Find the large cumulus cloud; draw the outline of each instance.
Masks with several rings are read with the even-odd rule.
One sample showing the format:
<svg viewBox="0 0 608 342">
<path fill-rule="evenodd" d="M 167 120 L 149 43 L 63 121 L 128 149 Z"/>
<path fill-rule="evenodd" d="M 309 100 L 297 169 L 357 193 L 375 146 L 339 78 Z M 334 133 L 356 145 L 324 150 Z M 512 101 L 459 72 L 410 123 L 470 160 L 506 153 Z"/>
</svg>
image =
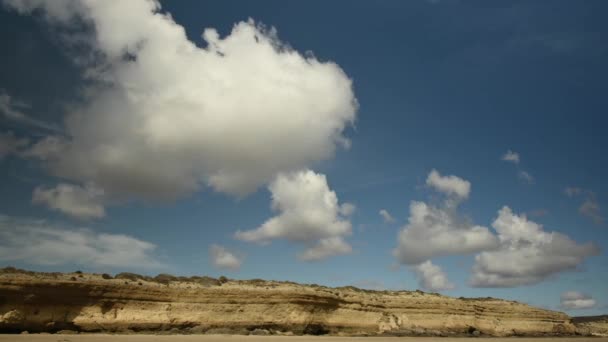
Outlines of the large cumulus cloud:
<svg viewBox="0 0 608 342">
<path fill-rule="evenodd" d="M 538 283 L 560 272 L 573 270 L 580 266 L 587 257 L 599 254 L 599 248 L 593 243 L 580 244 L 561 233 L 544 231 L 543 226 L 527 219 L 526 215 L 517 215 L 510 208 L 506 206 L 499 210 L 498 215 L 492 225 L 497 232 L 500 243 L 500 248 L 490 251 L 483 251 L 475 257 L 475 263 L 471 280 L 471 285 L 477 287 L 511 287 Z"/>
<path fill-rule="evenodd" d="M 398 239 L 398 247 L 393 251 L 397 259 L 403 264 L 414 265 L 439 256 L 472 254 L 480 251 L 494 248 L 497 244 L 497 240 L 487 227 L 476 225 L 458 213 L 458 205 L 470 194 L 470 182 L 453 175 L 443 176 L 433 169 L 428 175 L 426 183 L 434 189 L 446 195 L 445 201 L 440 205 L 434 205 L 419 201 L 411 201 L 410 206 L 410 213 L 407 224 L 401 229 Z"/>
<path fill-rule="evenodd" d="M 418 278 L 419 283 L 422 288 L 433 291 L 440 291 L 453 289 L 456 286 L 448 280 L 447 276 L 443 270 L 438 266 L 434 264 L 429 260 L 424 262 L 413 267 L 413 269 L 416 274 Z"/>
<path fill-rule="evenodd" d="M 89 33 L 77 40 L 86 43 L 88 54 L 75 56 L 92 84 L 81 104 L 71 106 L 65 118 L 66 135 L 41 140 L 30 154 L 45 160 L 54 175 L 76 182 L 93 184 L 103 190 L 107 197 L 130 197 L 150 199 L 171 199 L 207 187 L 240 197 L 269 182 L 278 173 L 302 169 L 332 156 L 338 146 L 348 146 L 349 142 L 343 134 L 346 127 L 354 121 L 357 105 L 351 81 L 339 66 L 332 62 L 323 62 L 311 55 L 304 56 L 279 40 L 275 29 L 267 29 L 251 20 L 237 23 L 226 37 L 222 37 L 212 28 L 203 31 L 204 48 L 187 38 L 184 28 L 175 22 L 170 15 L 161 12 L 159 2 L 152 0 L 110 1 L 100 0 L 33 1 L 4 1 L 7 5 L 24 14 L 40 11 L 51 25 L 69 26 L 75 23 L 89 25 Z"/>
<path fill-rule="evenodd" d="M 426 180 L 426 185 L 445 196 L 439 206 L 420 201 L 411 201 L 410 206 L 410 212 L 408 222 L 400 231 L 398 237 L 398 244 L 393 253 L 400 263 L 407 265 L 416 273 L 421 287 L 428 290 L 436 291 L 452 289 L 455 285 L 450 282 L 440 266 L 432 263 L 431 259 L 442 256 L 465 255 L 497 247 L 498 243 L 496 238 L 487 227 L 476 225 L 457 211 L 461 202 L 468 198 L 471 190 L 470 182 L 454 175 L 442 175 L 436 170 L 432 170 Z"/>
</svg>

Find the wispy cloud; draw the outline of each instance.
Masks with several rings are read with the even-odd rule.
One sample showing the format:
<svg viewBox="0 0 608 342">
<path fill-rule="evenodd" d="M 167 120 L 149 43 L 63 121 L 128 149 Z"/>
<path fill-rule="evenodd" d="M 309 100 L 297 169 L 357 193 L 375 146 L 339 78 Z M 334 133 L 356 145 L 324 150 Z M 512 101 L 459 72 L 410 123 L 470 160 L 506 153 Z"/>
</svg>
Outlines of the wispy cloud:
<svg viewBox="0 0 608 342">
<path fill-rule="evenodd" d="M 577 211 L 583 216 L 591 220 L 596 224 L 599 225 L 603 224 L 605 220 L 602 214 L 600 205 L 597 199 L 595 192 L 590 190 L 577 187 L 573 186 L 569 186 L 564 189 L 564 193 L 569 197 L 573 198 L 578 197 L 582 197 L 584 198 Z"/>
<path fill-rule="evenodd" d="M 72 228 L 51 223 L 47 221 L 28 218 L 18 218 L 0 215 L 0 262 L 21 262 L 33 265 L 65 265 L 74 264 L 92 267 L 141 268 L 161 268 L 165 265 L 154 256 L 156 245 L 127 235 L 96 232 L 87 228 Z"/>
<path fill-rule="evenodd" d="M 534 177 L 529 173 L 525 171 L 519 171 L 518 175 L 520 179 L 521 179 L 530 184 L 534 183 Z"/>
<path fill-rule="evenodd" d="M 15 136 L 13 132 L 0 132 L 0 160 L 10 155 L 22 153 L 21 152 L 22 149 L 26 148 L 29 143 L 29 140 L 25 138 L 19 138 Z"/>
<path fill-rule="evenodd" d="M 57 132 L 61 131 L 59 127 L 53 124 L 33 118 L 23 112 L 23 109 L 27 109 L 31 107 L 27 104 L 22 102 L 16 101 L 4 91 L 0 91 L 0 114 L 6 119 L 18 123 L 32 126 L 43 129 L 48 131 Z"/>
</svg>

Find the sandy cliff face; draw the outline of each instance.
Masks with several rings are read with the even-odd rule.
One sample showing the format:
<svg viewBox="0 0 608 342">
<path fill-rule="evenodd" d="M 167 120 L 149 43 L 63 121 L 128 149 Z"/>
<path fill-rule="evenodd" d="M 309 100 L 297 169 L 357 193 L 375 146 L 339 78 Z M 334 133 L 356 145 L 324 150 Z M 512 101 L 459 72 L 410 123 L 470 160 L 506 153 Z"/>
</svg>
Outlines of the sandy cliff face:
<svg viewBox="0 0 608 342">
<path fill-rule="evenodd" d="M 608 336 L 608 315 L 604 315 L 602 316 L 596 316 L 574 317 L 572 320 L 577 327 L 577 332 L 582 335 Z"/>
<path fill-rule="evenodd" d="M 498 336 L 521 335 L 555 335 L 575 333 L 575 327 L 566 314 L 536 308 L 516 302 L 496 299 L 459 299 L 414 291 L 366 291 L 353 288 L 332 288 L 283 282 L 251 281 L 220 281 L 210 278 L 187 278 L 175 279 L 167 277 L 141 279 L 132 275 L 123 275 L 118 279 L 105 279 L 101 275 L 85 274 L 34 273 L 4 269 L 0 274 L 0 330 L 5 332 L 74 330 L 96 332 L 165 331 L 192 333 L 257 333 L 364 335 L 386 334 L 403 335 L 447 335 L 476 334 Z"/>
</svg>

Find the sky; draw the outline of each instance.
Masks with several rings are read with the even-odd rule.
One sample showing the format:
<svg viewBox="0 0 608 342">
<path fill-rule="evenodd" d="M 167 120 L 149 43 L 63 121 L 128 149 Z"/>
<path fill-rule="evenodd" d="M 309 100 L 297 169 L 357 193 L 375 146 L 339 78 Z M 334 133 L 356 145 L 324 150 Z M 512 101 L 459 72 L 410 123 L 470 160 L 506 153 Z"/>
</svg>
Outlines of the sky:
<svg viewBox="0 0 608 342">
<path fill-rule="evenodd" d="M 574 315 L 594 315 L 608 312 L 608 225 L 606 218 L 608 147 L 605 91 L 608 74 L 608 24 L 602 15 L 608 8 L 604 1 L 348 1 L 197 1 L 3 0 L 0 12 L 0 169 L 0 263 L 32 270 L 226 276 L 237 279 L 261 278 L 336 286 L 352 285 L 368 289 L 423 290 L 458 297 L 500 297 Z"/>
</svg>

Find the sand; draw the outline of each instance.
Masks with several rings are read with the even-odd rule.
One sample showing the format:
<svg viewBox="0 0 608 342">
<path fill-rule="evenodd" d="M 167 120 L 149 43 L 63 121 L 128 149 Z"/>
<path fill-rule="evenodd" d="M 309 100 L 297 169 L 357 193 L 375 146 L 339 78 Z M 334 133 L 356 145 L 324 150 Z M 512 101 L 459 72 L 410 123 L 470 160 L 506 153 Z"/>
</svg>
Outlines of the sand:
<svg viewBox="0 0 608 342">
<path fill-rule="evenodd" d="M 235 341 L 258 342 L 266 341 L 275 342 L 345 342 L 349 341 L 372 342 L 390 342 L 403 341 L 412 342 L 416 341 L 431 342 L 465 342 L 465 340 L 477 342 L 548 342 L 554 340 L 560 342 L 608 342 L 608 337 L 580 337 L 540 338 L 445 338 L 423 337 L 333 337 L 309 336 L 293 336 L 288 337 L 276 336 L 204 335 L 107 335 L 103 334 L 79 335 L 72 335 L 48 334 L 44 335 L 36 334 L 30 334 L 28 335 L 0 335 L 0 341 L 32 342 L 36 341 L 45 342 L 97 342 L 106 341 L 129 342 L 141 342 L 145 341 L 158 342 L 192 342 L 196 341 L 205 342 L 218 342 Z"/>
</svg>

